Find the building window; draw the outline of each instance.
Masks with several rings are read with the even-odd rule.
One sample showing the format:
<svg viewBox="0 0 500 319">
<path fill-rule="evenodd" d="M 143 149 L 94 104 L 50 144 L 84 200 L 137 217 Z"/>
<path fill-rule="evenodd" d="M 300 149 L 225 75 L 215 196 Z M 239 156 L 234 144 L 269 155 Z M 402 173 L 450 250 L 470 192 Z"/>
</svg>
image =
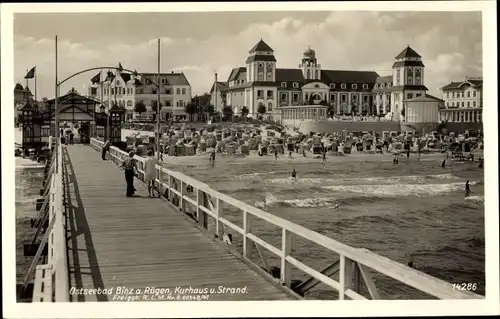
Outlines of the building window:
<svg viewBox="0 0 500 319">
<path fill-rule="evenodd" d="M 179 107 L 179 101 L 177 101 L 176 104 L 177 107 Z"/>
<path fill-rule="evenodd" d="M 331 89 L 334 89 L 335 88 L 335 84 L 333 83 L 331 83 L 330 86 Z"/>
<path fill-rule="evenodd" d="M 467 92 L 467 97 L 470 98 L 470 91 Z"/>
<path fill-rule="evenodd" d="M 341 102 L 344 103 L 345 103 L 347 99 L 347 95 L 346 94 L 342 94 L 341 97 Z"/>
<path fill-rule="evenodd" d="M 264 91 L 262 90 L 258 90 L 257 92 L 257 96 L 259 99 L 263 99 L 264 97 Z"/>
<path fill-rule="evenodd" d="M 363 84 L 362 88 L 363 86 L 363 89 L 368 89 L 368 85 L 367 84 Z"/>
<path fill-rule="evenodd" d="M 418 93 L 417 92 L 416 97 L 420 97 L 421 95 L 422 94 Z"/>
<path fill-rule="evenodd" d="M 161 78 L 161 83 L 164 84 L 166 83 L 166 79 L 165 78 Z"/>
<path fill-rule="evenodd" d="M 176 94 L 180 95 L 181 91 L 180 88 L 177 88 L 176 90 Z"/>
<path fill-rule="evenodd" d="M 182 100 L 179 101 L 179 106 L 182 107 L 184 106 L 184 101 Z"/>
<path fill-rule="evenodd" d="M 465 96 L 465 92 L 462 92 L 462 98 L 466 97 Z"/>
<path fill-rule="evenodd" d="M 410 76 L 408 79 L 408 84 L 410 84 L 410 85 L 414 83 L 412 83 L 412 79 Z"/>
<path fill-rule="evenodd" d="M 449 92 L 447 92 L 446 96 L 447 94 L 447 98 L 451 97 L 449 96 Z"/>
<path fill-rule="evenodd" d="M 420 78 L 418 77 L 416 77 L 415 82 L 415 84 L 420 84 Z"/>
<path fill-rule="evenodd" d="M 157 90 L 156 89 L 152 89 L 152 94 L 157 94 Z"/>
<path fill-rule="evenodd" d="M 461 105 L 463 107 L 465 107 L 465 104 L 462 100 Z"/>
<path fill-rule="evenodd" d="M 452 102 L 452 107 L 455 107 L 455 102 Z"/>
<path fill-rule="evenodd" d="M 383 83 L 380 85 L 381 90 L 382 89 L 384 89 L 384 87 L 385 87 Z"/>
<path fill-rule="evenodd" d="M 272 74 L 273 73 L 269 72 L 267 74 L 267 81 L 272 81 Z"/>
<path fill-rule="evenodd" d="M 357 84 L 352 84 L 352 89 L 357 89 Z"/>
<path fill-rule="evenodd" d="M 293 102 L 298 102 L 298 95 L 299 97 L 298 93 L 293 93 Z"/>
<path fill-rule="evenodd" d="M 473 107 L 476 107 L 476 101 L 473 101 Z"/>
<path fill-rule="evenodd" d="M 344 84 L 341 84 L 341 89 L 346 89 L 346 84 L 342 83 Z"/>
<path fill-rule="evenodd" d="M 375 84 L 374 87 L 376 90 L 378 88 L 378 84 Z"/>
<path fill-rule="evenodd" d="M 285 93 L 281 93 L 281 101 L 285 101 L 287 98 L 287 94 Z"/>
<path fill-rule="evenodd" d="M 272 99 L 273 97 L 273 91 L 269 90 L 267 92 L 267 99 Z"/>
<path fill-rule="evenodd" d="M 281 82 L 281 86 L 282 88 L 286 88 L 287 87 L 287 83 L 285 82 Z"/>
<path fill-rule="evenodd" d="M 476 97 L 476 91 L 473 91 L 473 97 Z"/>
<path fill-rule="evenodd" d="M 467 102 L 467 107 L 470 108 L 470 101 Z"/>
<path fill-rule="evenodd" d="M 298 88 L 298 83 L 296 82 L 293 83 L 293 88 Z"/>
<path fill-rule="evenodd" d="M 365 103 L 368 102 L 368 96 L 364 95 L 366 96 L 363 96 L 363 100 Z"/>
<path fill-rule="evenodd" d="M 310 70 L 307 70 L 306 73 L 306 79 L 310 79 Z"/>
<path fill-rule="evenodd" d="M 267 111 L 270 112 L 272 111 L 272 103 L 270 102 L 269 101 Z"/>
<path fill-rule="evenodd" d="M 264 79 L 264 74 L 261 72 L 259 72 L 258 75 L 258 81 L 263 81 Z"/>
<path fill-rule="evenodd" d="M 116 82 L 116 85 L 120 85 L 120 81 L 118 79 Z"/>
<path fill-rule="evenodd" d="M 413 98 L 413 94 L 412 93 L 408 93 L 407 96 L 407 98 L 408 100 Z"/>
<path fill-rule="evenodd" d="M 185 95 L 186 93 L 186 89 L 184 88 L 182 88 L 182 95 Z"/>
<path fill-rule="evenodd" d="M 111 95 L 114 95 L 115 89 L 116 88 L 111 88 Z"/>
</svg>

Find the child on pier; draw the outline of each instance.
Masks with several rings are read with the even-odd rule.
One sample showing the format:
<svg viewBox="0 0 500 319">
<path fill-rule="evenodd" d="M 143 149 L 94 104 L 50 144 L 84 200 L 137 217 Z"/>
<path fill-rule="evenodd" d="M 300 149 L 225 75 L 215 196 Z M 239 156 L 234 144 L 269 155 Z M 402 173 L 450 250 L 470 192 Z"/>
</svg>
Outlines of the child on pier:
<svg viewBox="0 0 500 319">
<path fill-rule="evenodd" d="M 133 184 L 134 180 L 135 173 L 137 169 L 136 162 L 134 158 L 135 154 L 134 150 L 129 153 L 129 157 L 125 159 L 122 163 L 122 167 L 124 168 L 125 172 L 125 177 L 127 185 L 126 196 L 131 198 L 134 194 L 136 190 Z"/>
</svg>

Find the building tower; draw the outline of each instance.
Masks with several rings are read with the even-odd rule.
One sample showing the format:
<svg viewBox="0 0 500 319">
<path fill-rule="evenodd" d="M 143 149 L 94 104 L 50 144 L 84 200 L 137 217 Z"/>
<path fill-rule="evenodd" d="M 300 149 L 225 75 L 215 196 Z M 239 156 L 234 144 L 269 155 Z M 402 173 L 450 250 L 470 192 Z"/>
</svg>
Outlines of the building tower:
<svg viewBox="0 0 500 319">
<path fill-rule="evenodd" d="M 404 105 L 404 101 L 412 99 L 421 96 L 425 96 L 427 89 L 424 84 L 424 66 L 421 56 L 408 45 L 404 50 L 395 57 L 396 61 L 392 66 L 393 72 L 393 85 L 391 95 L 391 113 L 392 111 L 394 121 L 399 121 Z"/>
<path fill-rule="evenodd" d="M 268 45 L 261 39 L 249 52 L 249 56 L 246 61 L 247 71 L 247 82 L 274 82 L 276 77 L 276 60 L 274 56 L 274 52 L 272 48 Z"/>
<path fill-rule="evenodd" d="M 315 51 L 309 47 L 303 54 L 302 62 L 299 66 L 302 70 L 304 78 L 307 80 L 320 80 L 321 76 L 321 65 L 317 63 L 316 54 L 315 56 Z"/>
</svg>

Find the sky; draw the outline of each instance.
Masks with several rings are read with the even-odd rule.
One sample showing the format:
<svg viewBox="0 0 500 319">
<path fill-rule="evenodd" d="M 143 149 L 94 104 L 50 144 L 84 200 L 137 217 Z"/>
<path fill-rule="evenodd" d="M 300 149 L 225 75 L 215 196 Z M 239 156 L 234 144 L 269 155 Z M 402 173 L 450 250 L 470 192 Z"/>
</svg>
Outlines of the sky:
<svg viewBox="0 0 500 319">
<path fill-rule="evenodd" d="M 315 52 L 322 69 L 341 70 L 365 70 L 374 71 L 381 75 L 390 75 L 394 57 L 408 45 L 420 54 L 426 67 L 424 83 L 429 89 L 429 93 L 441 97 L 439 88 L 453 81 L 463 80 L 467 76 L 482 76 L 482 25 L 480 12 L 386 12 L 360 11 L 270 12 L 115 13 L 15 13 L 14 18 L 14 81 L 25 85 L 24 77 L 27 69 L 37 66 L 37 98 L 54 98 L 55 64 L 55 35 L 58 35 L 58 68 L 59 80 L 84 69 L 101 66 L 118 66 L 119 62 L 126 68 L 148 73 L 157 73 L 157 39 L 161 38 L 161 72 L 183 71 L 191 84 L 194 94 L 202 94 L 209 91 L 217 71 L 219 81 L 225 81 L 233 67 L 244 66 L 249 51 L 261 38 L 274 49 L 278 68 L 298 68 L 303 52 L 310 46 Z M 91 79 L 99 71 L 94 71 L 77 76 L 62 86 L 61 94 L 73 88 L 85 94 Z M 29 87 L 34 93 L 34 81 L 30 80 Z"/>
</svg>

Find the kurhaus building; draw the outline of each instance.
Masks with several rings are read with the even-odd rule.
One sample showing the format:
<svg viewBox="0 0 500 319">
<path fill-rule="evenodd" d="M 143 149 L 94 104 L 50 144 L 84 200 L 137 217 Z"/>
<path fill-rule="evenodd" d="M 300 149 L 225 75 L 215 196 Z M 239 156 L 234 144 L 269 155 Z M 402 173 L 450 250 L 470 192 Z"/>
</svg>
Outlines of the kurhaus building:
<svg viewBox="0 0 500 319">
<path fill-rule="evenodd" d="M 309 48 L 304 53 L 298 69 L 285 69 L 276 67 L 277 60 L 274 55 L 273 49 L 261 39 L 250 51 L 245 66 L 234 68 L 231 72 L 227 81 L 214 83 L 211 89 L 212 101 L 217 100 L 216 108 L 220 110 L 227 105 L 233 107 L 235 113 L 239 113 L 243 106 L 247 107 L 250 115 L 257 114 L 260 105 L 264 105 L 267 114 L 279 114 L 279 107 L 321 104 L 331 106 L 329 116 L 346 114 L 383 115 L 395 121 L 403 120 L 400 117 L 404 102 L 425 95 L 427 90 L 424 84 L 424 65 L 422 61 L 422 57 L 409 46 L 395 57 L 395 62 L 392 67 L 392 76 L 382 76 L 372 71 L 324 70 L 318 61 L 315 51 Z"/>
</svg>

